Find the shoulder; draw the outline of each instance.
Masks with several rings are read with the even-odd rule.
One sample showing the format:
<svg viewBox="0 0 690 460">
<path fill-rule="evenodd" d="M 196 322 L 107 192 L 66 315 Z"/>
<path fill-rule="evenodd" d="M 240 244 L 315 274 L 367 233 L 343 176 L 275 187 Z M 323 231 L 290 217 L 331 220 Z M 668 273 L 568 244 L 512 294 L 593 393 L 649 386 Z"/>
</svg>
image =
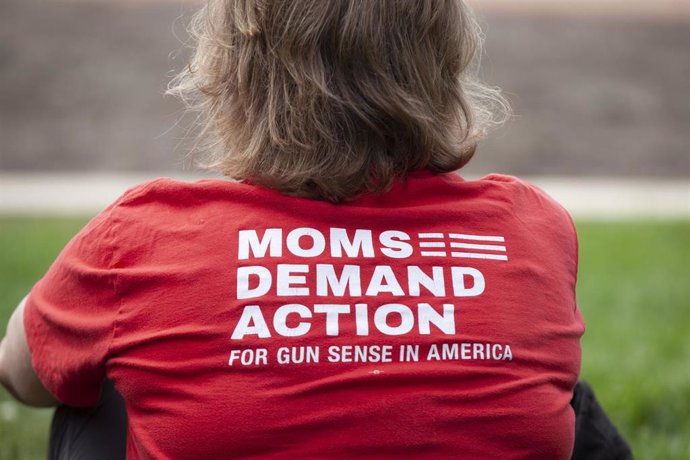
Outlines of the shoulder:
<svg viewBox="0 0 690 460">
<path fill-rule="evenodd" d="M 485 183 L 496 194 L 502 199 L 510 203 L 516 219 L 527 228 L 546 230 L 539 233 L 547 233 L 564 243 L 570 248 L 577 252 L 577 233 L 573 219 L 568 210 L 541 188 L 527 181 L 514 176 L 498 174 L 490 174 L 478 180 Z"/>
<path fill-rule="evenodd" d="M 172 203 L 183 204 L 188 203 L 188 199 L 198 200 L 202 199 L 211 200 L 221 198 L 241 197 L 250 192 L 249 186 L 229 180 L 215 179 L 207 179 L 191 182 L 164 177 L 160 177 L 137 185 L 126 190 L 120 198 L 115 202 L 115 206 L 130 206 L 146 204 L 159 204 Z"/>
<path fill-rule="evenodd" d="M 239 214 L 252 205 L 252 191 L 250 186 L 226 180 L 203 180 L 191 182 L 162 177 L 142 183 L 128 189 L 107 208 L 94 219 L 103 227 L 107 227 L 112 238 L 120 241 L 127 240 L 129 244 L 145 235 L 159 235 L 166 232 L 189 228 L 191 222 L 202 223 L 229 217 Z"/>
<path fill-rule="evenodd" d="M 105 210 L 114 218 L 123 218 L 129 216 L 133 218 L 143 215 L 148 218 L 161 214 L 169 216 L 205 210 L 209 213 L 211 208 L 221 207 L 231 213 L 233 209 L 240 209 L 244 206 L 251 206 L 263 198 L 254 186 L 229 180 L 219 179 L 205 179 L 191 182 L 164 177 L 160 177 L 140 184 L 128 189 Z"/>
<path fill-rule="evenodd" d="M 556 200 L 545 191 L 539 187 L 523 179 L 514 176 L 499 174 L 490 174 L 479 179 L 491 185 L 495 188 L 499 189 L 506 194 L 506 198 L 513 200 L 519 205 L 527 207 L 532 210 L 541 212 L 570 221 L 572 220 L 569 212 Z"/>
</svg>

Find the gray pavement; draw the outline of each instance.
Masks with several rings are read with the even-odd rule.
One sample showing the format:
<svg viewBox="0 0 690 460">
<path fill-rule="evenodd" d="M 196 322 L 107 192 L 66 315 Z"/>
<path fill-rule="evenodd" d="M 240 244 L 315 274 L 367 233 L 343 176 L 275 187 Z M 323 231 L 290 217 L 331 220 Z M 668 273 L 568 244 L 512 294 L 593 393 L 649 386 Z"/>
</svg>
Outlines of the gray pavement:
<svg viewBox="0 0 690 460">
<path fill-rule="evenodd" d="M 525 179 L 539 186 L 557 200 L 578 219 L 614 220 L 647 218 L 656 219 L 690 219 L 690 181 L 666 179 L 662 180 L 621 178 L 576 178 L 545 176 L 536 176 Z M 175 173 L 169 174 L 75 173 L 50 173 L 6 174 L 0 173 L 0 215 L 11 216 L 91 216 L 111 203 L 129 187 L 159 176 L 165 176 L 183 180 L 196 180 L 208 176 Z"/>
</svg>

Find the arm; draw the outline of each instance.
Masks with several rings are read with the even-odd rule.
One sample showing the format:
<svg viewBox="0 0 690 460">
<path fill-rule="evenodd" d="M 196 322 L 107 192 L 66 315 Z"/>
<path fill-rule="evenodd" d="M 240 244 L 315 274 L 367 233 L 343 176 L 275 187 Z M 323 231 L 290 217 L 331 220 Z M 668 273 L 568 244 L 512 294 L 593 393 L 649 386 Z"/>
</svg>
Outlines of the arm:
<svg viewBox="0 0 690 460">
<path fill-rule="evenodd" d="M 55 406 L 59 403 L 45 388 L 37 376 L 32 366 L 31 359 L 31 352 L 28 346 L 24 324 L 24 310 L 26 302 L 26 297 L 15 310 L 8 324 L 6 336 L 0 343 L 0 383 L 18 400 L 28 405 L 38 407 Z"/>
</svg>

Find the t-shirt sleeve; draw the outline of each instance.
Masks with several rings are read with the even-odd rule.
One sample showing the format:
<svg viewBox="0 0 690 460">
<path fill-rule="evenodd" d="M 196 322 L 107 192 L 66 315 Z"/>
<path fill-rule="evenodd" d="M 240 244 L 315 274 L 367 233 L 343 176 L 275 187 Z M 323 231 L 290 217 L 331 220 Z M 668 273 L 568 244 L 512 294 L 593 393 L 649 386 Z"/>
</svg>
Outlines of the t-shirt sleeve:
<svg viewBox="0 0 690 460">
<path fill-rule="evenodd" d="M 105 365 L 117 318 L 119 306 L 116 274 L 112 267 L 115 247 L 114 238 L 117 232 L 112 216 L 116 203 L 89 222 L 66 246 L 44 276 L 32 289 L 27 300 L 24 320 L 28 343 L 32 354 L 32 364 L 39 378 L 47 389 L 62 403 L 74 406 L 91 406 L 97 404 L 100 396 L 101 385 L 105 377 Z"/>
</svg>

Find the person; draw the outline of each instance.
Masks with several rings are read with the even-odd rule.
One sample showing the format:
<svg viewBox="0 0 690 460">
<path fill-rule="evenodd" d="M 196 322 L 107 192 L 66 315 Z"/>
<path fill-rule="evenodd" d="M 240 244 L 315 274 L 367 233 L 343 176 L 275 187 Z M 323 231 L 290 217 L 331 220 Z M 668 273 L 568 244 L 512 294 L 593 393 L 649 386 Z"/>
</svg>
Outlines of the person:
<svg viewBox="0 0 690 460">
<path fill-rule="evenodd" d="M 207 165 L 231 178 L 188 183 L 162 178 L 134 187 L 92 220 L 68 245 L 14 313 L 0 348 L 0 382 L 26 404 L 81 408 L 58 413 L 52 434 L 94 429 L 88 449 L 110 450 L 107 427 L 126 423 L 126 458 L 531 458 L 568 459 L 574 451 L 575 415 L 571 402 L 580 367 L 580 338 L 585 328 L 576 304 L 577 234 L 569 214 L 541 190 L 517 178 L 495 174 L 471 182 L 454 173 L 473 157 L 479 141 L 507 116 L 507 105 L 499 92 L 476 77 L 482 37 L 473 14 L 463 0 L 325 1 L 209 0 L 192 22 L 197 49 L 189 67 L 174 82 L 170 91 L 199 113 Z M 112 395 L 121 394 L 126 410 L 103 422 L 89 408 L 121 405 Z M 66 420 L 80 412 L 85 415 L 76 431 Z"/>
</svg>

